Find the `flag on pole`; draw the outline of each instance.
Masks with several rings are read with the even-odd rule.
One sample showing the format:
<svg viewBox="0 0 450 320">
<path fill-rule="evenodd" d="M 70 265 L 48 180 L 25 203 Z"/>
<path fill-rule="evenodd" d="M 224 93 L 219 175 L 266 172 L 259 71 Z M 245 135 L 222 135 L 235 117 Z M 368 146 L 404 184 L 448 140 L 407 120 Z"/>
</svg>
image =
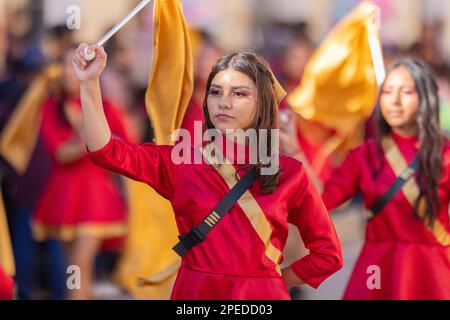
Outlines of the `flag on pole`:
<svg viewBox="0 0 450 320">
<path fill-rule="evenodd" d="M 379 34 L 379 12 L 378 7 L 370 2 L 366 1 L 360 4 L 333 29 L 313 55 L 306 66 L 303 78 L 300 85 L 288 96 L 288 102 L 294 111 L 307 120 L 315 121 L 327 128 L 336 132 L 336 137 L 340 142 L 335 144 L 336 148 L 345 145 L 347 150 L 361 142 L 364 123 L 372 114 L 376 100 L 378 84 L 382 82 L 384 75 Z"/>
</svg>

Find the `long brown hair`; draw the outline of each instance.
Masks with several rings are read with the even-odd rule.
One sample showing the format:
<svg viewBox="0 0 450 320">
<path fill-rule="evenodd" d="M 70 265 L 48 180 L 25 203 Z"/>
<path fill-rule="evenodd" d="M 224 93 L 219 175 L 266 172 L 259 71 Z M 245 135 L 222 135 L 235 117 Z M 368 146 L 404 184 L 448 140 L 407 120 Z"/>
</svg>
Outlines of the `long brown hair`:
<svg viewBox="0 0 450 320">
<path fill-rule="evenodd" d="M 415 205 L 415 215 L 419 218 L 419 203 L 424 198 L 426 205 L 423 219 L 424 218 L 432 224 L 435 222 L 440 208 L 440 201 L 438 193 L 438 186 L 442 171 L 442 153 L 444 137 L 440 127 L 438 87 L 431 70 L 424 62 L 416 59 L 401 59 L 388 68 L 388 74 L 392 71 L 400 67 L 406 68 L 410 73 L 414 80 L 416 89 L 419 95 L 420 102 L 416 118 L 420 148 L 418 152 L 419 158 L 419 167 L 417 179 L 420 190 L 420 195 Z M 392 129 L 383 117 L 380 110 L 380 105 L 381 93 L 377 101 L 376 113 L 376 120 L 380 138 L 386 137 L 391 133 Z M 380 151 L 382 146 L 378 146 Z"/>
<path fill-rule="evenodd" d="M 258 94 L 257 101 L 257 110 L 253 128 L 257 130 L 258 134 L 258 142 L 259 140 L 259 129 L 268 129 L 267 149 L 267 153 L 270 157 L 275 150 L 271 150 L 271 129 L 278 129 L 278 105 L 275 97 L 274 86 L 274 80 L 268 64 L 261 58 L 252 52 L 238 51 L 223 56 L 213 67 L 207 82 L 205 98 L 203 104 L 203 109 L 205 121 L 204 128 L 206 130 L 215 128 L 210 119 L 207 102 L 208 94 L 213 80 L 217 74 L 229 68 L 231 68 L 248 76 L 256 85 Z M 271 193 L 275 191 L 278 185 L 281 172 L 280 168 L 277 173 L 273 175 L 261 175 L 261 167 L 258 165 L 258 178 L 261 183 L 262 187 L 264 193 Z"/>
</svg>

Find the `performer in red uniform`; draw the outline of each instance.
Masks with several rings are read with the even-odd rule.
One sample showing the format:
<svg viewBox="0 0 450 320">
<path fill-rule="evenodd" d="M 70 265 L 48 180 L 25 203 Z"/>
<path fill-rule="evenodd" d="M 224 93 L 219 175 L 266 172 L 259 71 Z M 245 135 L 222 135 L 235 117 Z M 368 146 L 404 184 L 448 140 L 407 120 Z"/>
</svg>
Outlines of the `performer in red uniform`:
<svg viewBox="0 0 450 320">
<path fill-rule="evenodd" d="M 53 168 L 51 175 L 37 207 L 33 222 L 34 232 L 39 241 L 52 236 L 65 241 L 72 241 L 76 235 L 85 233 L 95 235 L 104 234 L 105 238 L 111 232 L 114 237 L 117 229 L 123 230 L 125 219 L 125 209 L 123 200 L 117 188 L 117 184 L 110 173 L 95 166 L 90 161 L 86 151 L 82 149 L 85 144 L 78 135 L 76 131 L 68 122 L 64 123 L 64 107 L 73 108 L 75 112 L 80 112 L 81 105 L 78 97 L 68 97 L 63 100 L 51 98 L 45 103 L 43 121 L 41 133 L 47 148 L 54 159 Z M 112 105 L 108 102 L 104 101 L 109 122 L 115 133 L 123 130 Z M 64 162 L 63 157 L 58 158 L 58 151 L 68 142 L 75 149 L 75 140 L 80 138 L 78 150 L 74 150 L 74 158 Z"/>
<path fill-rule="evenodd" d="M 51 237 L 64 241 L 69 244 L 68 260 L 69 264 L 79 266 L 81 270 L 81 289 L 70 291 L 70 297 L 76 299 L 85 299 L 90 298 L 91 277 L 94 259 L 99 250 L 103 240 L 124 236 L 126 232 L 125 219 L 126 207 L 116 182 L 111 173 L 92 164 L 89 158 L 81 129 L 81 104 L 79 94 L 79 84 L 71 66 L 71 53 L 67 59 L 64 71 L 63 84 L 64 95 L 60 98 L 51 97 L 44 105 L 41 133 L 44 142 L 54 160 L 51 174 L 36 209 L 32 224 L 34 237 L 41 242 Z M 105 112 L 113 133 L 122 138 L 126 138 L 126 133 L 116 109 L 108 102 L 104 100 Z"/>
<path fill-rule="evenodd" d="M 0 300 L 11 300 L 13 296 L 14 281 L 9 277 L 6 274 L 0 264 Z"/>
<path fill-rule="evenodd" d="M 320 197 L 300 163 L 288 157 L 280 157 L 281 170 L 272 175 L 259 175 L 258 179 L 249 190 L 207 236 L 206 240 L 191 249 L 183 256 L 182 263 L 172 294 L 172 299 L 289 299 L 288 286 L 306 283 L 316 288 L 329 276 L 342 267 L 342 261 L 340 245 L 331 221 Z M 90 47 L 97 52 L 95 60 L 88 65 L 83 58 L 84 43 L 76 52 L 74 59 L 74 67 L 80 81 L 84 124 L 87 145 L 92 159 L 96 164 L 148 184 L 172 202 L 180 234 L 186 233 L 209 213 L 225 195 L 236 181 L 235 172 L 242 176 L 248 166 L 225 164 L 215 166 L 205 163 L 175 165 L 170 157 L 173 147 L 150 144 L 134 145 L 112 138 L 104 115 L 98 78 L 106 63 L 106 53 L 95 46 Z M 225 133 L 226 129 L 276 128 L 277 105 L 274 92 L 273 79 L 266 64 L 253 53 L 234 53 L 224 57 L 214 66 L 208 81 L 204 113 L 206 126 Z M 279 268 L 288 231 L 288 221 L 297 226 L 310 253 L 283 270 Z M 223 148 L 225 155 L 233 160 L 227 149 Z"/>
<path fill-rule="evenodd" d="M 387 205 L 367 223 L 365 243 L 346 290 L 344 299 L 450 299 L 450 233 L 449 216 L 450 166 L 450 143 L 444 139 L 439 126 L 439 103 L 437 86 L 428 67 L 420 61 L 412 60 L 403 60 L 394 64 L 390 69 L 382 89 L 377 107 L 377 121 L 380 136 L 379 140 L 369 142 L 350 152 L 341 167 L 336 170 L 326 184 L 323 194 L 324 202 L 329 210 L 334 209 L 359 192 L 363 193 L 365 206 L 370 209 L 393 183 L 396 178 L 412 161 L 417 153 L 420 165 L 415 175 Z M 417 204 L 419 194 L 421 201 Z"/>
</svg>

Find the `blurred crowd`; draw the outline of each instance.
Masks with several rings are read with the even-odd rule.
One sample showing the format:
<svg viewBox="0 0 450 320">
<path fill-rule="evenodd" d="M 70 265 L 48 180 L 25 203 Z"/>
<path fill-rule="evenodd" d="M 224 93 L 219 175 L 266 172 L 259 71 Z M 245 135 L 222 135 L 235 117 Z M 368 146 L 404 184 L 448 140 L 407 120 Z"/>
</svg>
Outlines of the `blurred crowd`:
<svg viewBox="0 0 450 320">
<path fill-rule="evenodd" d="M 193 120 L 201 120 L 205 86 L 211 66 L 227 50 L 238 48 L 252 49 L 266 57 L 287 92 L 294 90 L 299 84 L 306 64 L 329 30 L 357 1 L 330 0 L 326 1 L 283 1 L 276 0 L 252 1 L 215 1 L 183 0 L 187 20 L 191 27 L 194 46 L 195 88 L 184 125 L 188 129 Z M 87 5 L 87 1 L 0 0 L 0 131 L 5 127 L 24 93 L 36 77 L 50 64 L 57 63 L 62 66 L 62 76 L 49 87 L 48 98 L 61 99 L 77 95 L 78 85 L 72 73 L 71 56 L 76 45 L 82 41 L 92 42 L 118 20 L 134 5 L 134 1 L 110 1 Z M 34 151 L 30 165 L 25 174 L 19 176 L 5 160 L 0 159 L 0 178 L 13 246 L 16 265 L 17 299 L 66 299 L 67 247 L 56 238 L 38 242 L 33 238 L 30 222 L 55 164 L 52 156 L 40 138 Z M 383 50 L 386 66 L 400 57 L 419 57 L 432 66 L 440 87 L 441 103 L 441 121 L 444 129 L 450 130 L 450 30 L 450 6 L 447 1 L 408 1 L 380 0 L 375 2 L 382 7 L 382 16 L 387 18 L 382 24 Z M 145 97 L 152 54 L 152 12 L 150 8 L 145 10 L 107 43 L 108 65 L 102 79 L 103 96 L 117 109 L 129 140 L 137 142 L 152 141 L 153 137 L 151 124 L 145 110 Z M 101 244 L 95 255 L 96 284 L 103 280 L 109 283 L 123 247 L 124 237 L 117 237 Z M 326 129 L 297 116 L 299 137 L 303 150 L 314 159 L 314 151 L 328 139 L 330 133 Z M 70 30 L 65 23 L 68 16 L 65 10 L 70 4 L 80 5 L 81 9 L 81 30 Z M 329 166 L 313 167 L 316 175 L 323 181 L 338 160 L 331 159 Z M 288 244 L 286 255 L 288 260 L 302 254 L 302 249 L 292 248 Z M 373 125 L 370 120 L 366 124 L 365 137 L 370 138 L 373 134 Z M 302 295 L 301 291 L 292 291 L 294 299 Z M 116 181 L 119 190 L 124 190 L 122 181 Z"/>
</svg>

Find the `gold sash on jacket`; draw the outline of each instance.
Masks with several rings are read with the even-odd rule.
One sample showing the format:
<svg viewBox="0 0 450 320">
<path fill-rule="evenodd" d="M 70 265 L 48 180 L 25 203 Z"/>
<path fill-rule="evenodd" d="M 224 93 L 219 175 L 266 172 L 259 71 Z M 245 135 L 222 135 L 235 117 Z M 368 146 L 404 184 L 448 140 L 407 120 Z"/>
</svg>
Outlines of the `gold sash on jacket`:
<svg viewBox="0 0 450 320">
<path fill-rule="evenodd" d="M 404 170 L 408 167 L 407 163 L 394 140 L 390 137 L 383 139 L 382 144 L 385 156 L 389 164 L 396 176 L 400 176 Z M 444 246 L 450 246 L 450 235 L 443 224 L 437 219 L 431 228 L 428 218 L 424 215 L 425 203 L 424 197 L 422 198 L 419 204 L 418 210 L 419 215 L 427 226 L 429 231 L 430 231 L 438 242 Z M 420 190 L 415 179 L 411 179 L 402 187 L 402 192 L 409 203 L 413 207 L 415 207 L 416 201 L 420 194 Z"/>
<path fill-rule="evenodd" d="M 237 202 L 243 211 L 259 237 L 265 245 L 265 254 L 275 265 L 276 270 L 281 276 L 280 262 L 282 254 L 280 250 L 273 245 L 270 240 L 272 232 L 270 224 L 261 208 L 253 196 L 249 191 L 247 191 Z M 227 158 L 222 155 L 218 147 L 211 143 L 203 149 L 203 155 L 217 171 L 227 184 L 230 189 L 238 182 L 236 178 L 236 170 Z M 215 150 L 215 154 L 213 157 L 210 151 Z M 221 164 L 218 160 L 223 158 L 224 161 Z"/>
</svg>

